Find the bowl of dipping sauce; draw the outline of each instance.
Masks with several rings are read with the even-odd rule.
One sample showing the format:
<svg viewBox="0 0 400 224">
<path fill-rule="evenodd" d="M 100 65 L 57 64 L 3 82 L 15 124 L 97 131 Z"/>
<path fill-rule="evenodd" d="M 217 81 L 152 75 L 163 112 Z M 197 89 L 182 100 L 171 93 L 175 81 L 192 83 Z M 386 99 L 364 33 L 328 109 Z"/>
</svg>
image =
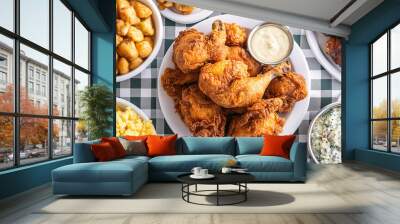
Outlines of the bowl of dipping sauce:
<svg viewBox="0 0 400 224">
<path fill-rule="evenodd" d="M 247 46 L 248 50 L 252 56 L 254 58 L 258 61 L 263 64 L 269 64 L 273 65 L 278 64 L 284 61 L 288 58 L 292 51 L 293 47 L 293 37 L 291 33 L 288 28 L 280 24 L 268 22 L 259 25 L 253 28 L 249 35 L 247 42 Z"/>
</svg>

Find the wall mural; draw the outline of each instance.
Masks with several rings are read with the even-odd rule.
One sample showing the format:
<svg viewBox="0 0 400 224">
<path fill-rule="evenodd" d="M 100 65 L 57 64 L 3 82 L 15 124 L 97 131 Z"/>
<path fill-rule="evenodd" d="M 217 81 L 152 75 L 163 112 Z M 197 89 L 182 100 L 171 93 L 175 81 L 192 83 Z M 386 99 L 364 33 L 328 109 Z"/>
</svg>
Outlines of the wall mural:
<svg viewBox="0 0 400 224">
<path fill-rule="evenodd" d="M 314 148 L 311 158 L 316 162 L 331 163 L 340 161 L 340 102 L 331 104 L 340 101 L 341 89 L 340 79 L 341 51 L 341 40 L 324 34 L 275 24 L 263 24 L 250 33 L 253 28 L 262 23 L 262 21 L 202 10 L 204 20 L 187 25 L 182 21 L 175 22 L 166 18 L 171 18 L 176 21 L 178 17 L 171 17 L 171 12 L 184 14 L 197 13 L 196 9 L 183 8 L 179 5 L 163 6 L 178 8 L 169 12 L 161 11 L 162 16 L 154 14 L 156 4 L 149 4 L 147 8 L 135 4 L 137 18 L 128 12 L 119 13 L 117 25 L 117 135 L 176 134 L 180 136 L 261 136 L 265 134 L 281 135 L 296 134 L 300 143 L 313 142 L 309 145 Z"/>
</svg>

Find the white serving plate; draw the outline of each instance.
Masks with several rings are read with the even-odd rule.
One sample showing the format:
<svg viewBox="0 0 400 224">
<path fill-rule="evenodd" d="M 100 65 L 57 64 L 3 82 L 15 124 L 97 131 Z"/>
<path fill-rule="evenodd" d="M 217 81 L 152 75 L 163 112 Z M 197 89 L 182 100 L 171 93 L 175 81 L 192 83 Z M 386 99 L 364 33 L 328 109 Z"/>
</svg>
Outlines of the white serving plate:
<svg viewBox="0 0 400 224">
<path fill-rule="evenodd" d="M 211 174 L 203 175 L 204 176 L 200 175 L 191 174 L 190 177 L 190 178 L 195 179 L 211 179 L 215 177 L 215 176 Z"/>
<path fill-rule="evenodd" d="M 130 102 L 121 98 L 116 97 L 116 104 L 120 107 L 121 107 L 125 109 L 126 107 L 130 107 L 134 112 L 138 114 L 141 119 L 146 120 L 144 121 L 150 120 L 148 116 L 138 107 Z"/>
<path fill-rule="evenodd" d="M 332 59 L 324 53 L 321 49 L 321 44 L 319 44 L 325 40 L 323 40 L 325 36 L 326 35 L 320 34 L 315 33 L 317 32 L 311 31 L 306 31 L 306 38 L 311 50 L 319 63 L 324 67 L 326 71 L 332 75 L 333 77 L 339 81 L 341 81 L 341 67 L 334 63 Z"/>
<path fill-rule="evenodd" d="M 121 82 L 129 79 L 139 74 L 150 65 L 150 63 L 154 60 L 158 53 L 160 49 L 162 42 L 164 38 L 164 27 L 161 15 L 159 10 L 156 4 L 151 0 L 138 0 L 149 7 L 150 7 L 153 13 L 152 14 L 153 24 L 155 28 L 154 45 L 152 52 L 140 66 L 133 70 L 123 75 L 119 75 L 115 77 L 117 82 Z"/>
<path fill-rule="evenodd" d="M 160 11 L 160 12 L 164 17 L 169 19 L 177 23 L 186 24 L 193 24 L 205 19 L 213 13 L 213 11 L 203 9 L 199 8 L 196 7 L 191 14 L 185 15 L 180 14 L 171 9 L 165 8 L 167 9 L 161 10 Z"/>
<path fill-rule="evenodd" d="M 287 113 L 283 116 L 286 120 L 283 130 L 280 135 L 293 134 L 297 129 L 301 123 L 303 118 L 307 112 L 310 99 L 310 83 L 309 68 L 305 57 L 302 51 L 296 42 L 294 42 L 293 50 L 289 58 L 296 72 L 302 75 L 305 79 L 309 93 L 306 98 L 296 103 L 293 109 L 290 113 Z M 180 136 L 192 136 L 192 134 L 177 112 L 176 112 L 173 99 L 168 95 L 162 86 L 161 81 L 161 76 L 167 67 L 176 68 L 172 60 L 173 45 L 172 43 L 165 55 L 160 67 L 158 77 L 158 95 L 161 109 L 168 124 L 172 131 Z M 191 27 L 207 34 L 211 32 L 211 26 L 213 22 L 218 19 L 224 22 L 234 22 L 246 28 L 250 29 L 263 22 L 263 21 L 256 20 L 227 14 L 209 18 Z"/>
</svg>

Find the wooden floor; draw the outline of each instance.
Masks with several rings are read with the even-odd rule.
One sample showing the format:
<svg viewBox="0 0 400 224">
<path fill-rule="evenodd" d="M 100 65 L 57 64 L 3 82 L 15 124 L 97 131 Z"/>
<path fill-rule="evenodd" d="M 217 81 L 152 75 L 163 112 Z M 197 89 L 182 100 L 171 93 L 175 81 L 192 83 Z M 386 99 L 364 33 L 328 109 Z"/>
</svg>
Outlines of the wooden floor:
<svg viewBox="0 0 400 224">
<path fill-rule="evenodd" d="M 317 223 L 358 223 L 363 224 L 365 223 L 400 224 L 400 174 L 393 173 L 356 163 L 347 163 L 340 165 L 318 166 L 311 166 L 309 173 L 308 182 L 316 183 L 324 187 L 347 201 L 362 201 L 368 204 L 359 214 L 241 214 L 129 214 L 38 214 L 33 212 L 39 207 L 54 200 L 49 186 L 44 186 L 10 199 L 0 202 L 0 223 L 5 223 L 9 224 L 13 223 L 42 224 L 58 223 L 111 224 L 186 224 L 217 224 L 222 223 L 235 224 L 244 223 L 242 224 L 265 223 L 271 224 L 278 223 L 287 223 L 291 224 L 298 223 L 310 224 Z"/>
</svg>

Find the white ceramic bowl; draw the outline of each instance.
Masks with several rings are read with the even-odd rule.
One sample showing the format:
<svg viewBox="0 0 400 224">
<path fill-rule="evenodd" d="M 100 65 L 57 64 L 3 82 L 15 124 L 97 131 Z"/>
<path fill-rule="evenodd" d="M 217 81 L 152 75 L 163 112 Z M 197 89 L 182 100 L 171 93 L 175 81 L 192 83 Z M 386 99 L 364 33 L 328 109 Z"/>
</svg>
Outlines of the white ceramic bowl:
<svg viewBox="0 0 400 224">
<path fill-rule="evenodd" d="M 128 107 L 132 109 L 143 121 L 147 121 L 150 120 L 150 119 L 146 113 L 138 107 L 132 103 L 128 101 L 121 98 L 116 97 L 116 103 L 117 107 L 120 107 L 124 109 Z M 154 125 L 153 126 L 154 133 L 156 133 Z"/>
<path fill-rule="evenodd" d="M 138 114 L 141 119 L 146 120 L 144 121 L 150 120 L 148 116 L 138 107 L 130 102 L 121 98 L 116 97 L 116 102 L 117 106 L 122 108 L 124 109 L 128 107 L 130 107 L 134 112 Z"/>
<path fill-rule="evenodd" d="M 313 139 L 312 138 L 312 134 L 314 130 L 314 126 L 318 119 L 319 119 L 324 115 L 332 110 L 336 108 L 341 108 L 341 102 L 339 101 L 337 102 L 336 102 L 329 104 L 320 110 L 320 111 L 314 118 L 311 122 L 309 127 L 308 134 L 308 141 L 307 148 L 312 160 L 317 164 L 320 164 L 320 162 L 315 155 L 314 148 L 313 150 L 312 143 Z"/>
<path fill-rule="evenodd" d="M 155 28 L 154 45 L 152 53 L 148 56 L 140 66 L 133 70 L 123 75 L 120 75 L 116 76 L 116 81 L 119 82 L 127 80 L 137 75 L 149 66 L 151 62 L 155 59 L 160 49 L 162 42 L 164 38 L 164 27 L 161 15 L 159 10 L 155 3 L 151 0 L 138 0 L 151 8 L 152 12 L 152 16 L 153 24 Z"/>
<path fill-rule="evenodd" d="M 311 84 L 308 64 L 302 50 L 297 43 L 294 43 L 293 50 L 289 57 L 294 69 L 294 71 L 302 75 L 305 79 L 307 87 L 309 93 L 306 98 L 296 103 L 292 111 L 283 115 L 286 121 L 282 131 L 280 134 L 283 135 L 293 134 L 298 128 L 307 112 L 310 100 L 310 86 Z M 173 44 L 171 46 L 166 52 L 160 67 L 158 77 L 158 97 L 164 117 L 172 131 L 180 136 L 191 136 L 192 134 L 189 129 L 176 111 L 174 101 L 165 91 L 161 83 L 161 76 L 167 67 L 176 68 L 172 60 Z M 262 23 L 262 21 L 241 17 L 227 14 L 209 18 L 200 22 L 192 27 L 195 28 L 201 32 L 210 33 L 211 31 L 212 23 L 219 18 L 222 22 L 236 23 L 250 30 L 254 27 Z"/>
</svg>

